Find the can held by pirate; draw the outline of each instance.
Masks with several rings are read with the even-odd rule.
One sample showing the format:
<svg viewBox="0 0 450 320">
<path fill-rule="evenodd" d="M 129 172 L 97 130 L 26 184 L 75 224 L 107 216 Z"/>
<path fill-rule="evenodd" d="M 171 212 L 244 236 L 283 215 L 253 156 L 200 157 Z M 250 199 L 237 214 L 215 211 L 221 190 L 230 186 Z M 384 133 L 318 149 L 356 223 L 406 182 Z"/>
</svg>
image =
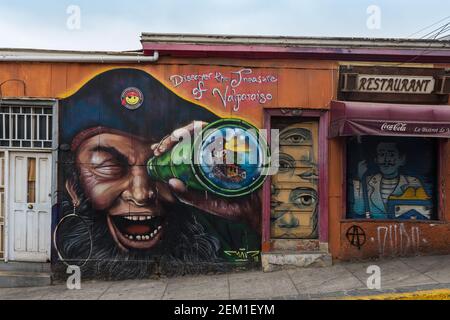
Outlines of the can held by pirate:
<svg viewBox="0 0 450 320">
<path fill-rule="evenodd" d="M 262 185 L 267 175 L 270 165 L 270 157 L 269 150 L 266 140 L 260 133 L 258 129 L 246 121 L 238 119 L 222 119 L 209 124 L 201 130 L 200 134 L 187 144 L 183 141 L 176 144 L 170 152 L 165 153 L 160 156 L 149 159 L 147 163 L 147 170 L 150 177 L 157 180 L 167 182 L 172 178 L 177 178 L 183 181 L 188 188 L 205 191 L 225 197 L 238 197 L 251 193 Z"/>
</svg>

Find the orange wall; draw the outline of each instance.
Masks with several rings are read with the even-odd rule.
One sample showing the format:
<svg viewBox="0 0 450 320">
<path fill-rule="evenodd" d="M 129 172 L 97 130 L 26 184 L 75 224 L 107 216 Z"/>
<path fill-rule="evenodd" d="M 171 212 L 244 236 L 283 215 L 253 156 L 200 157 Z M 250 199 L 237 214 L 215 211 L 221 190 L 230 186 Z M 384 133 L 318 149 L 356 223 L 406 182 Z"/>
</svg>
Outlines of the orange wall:
<svg viewBox="0 0 450 320">
<path fill-rule="evenodd" d="M 23 96 L 34 97 L 57 98 L 64 97 L 74 92 L 84 83 L 98 74 L 112 68 L 130 67 L 145 70 L 183 98 L 204 106 L 220 116 L 241 117 L 252 122 L 257 126 L 262 125 L 264 108 L 291 107 L 299 108 L 326 109 L 331 99 L 335 99 L 338 69 L 337 63 L 322 61 L 285 61 L 281 60 L 259 61 L 212 59 L 195 60 L 191 59 L 177 59 L 163 58 L 156 64 L 132 64 L 128 65 L 118 64 L 114 65 L 66 63 L 0 63 L 0 83 L 8 81 L 1 86 L 1 93 L 3 97 L 18 97 Z M 196 101 L 191 93 L 195 82 L 186 83 L 175 88 L 170 80 L 170 75 L 181 74 L 194 74 L 220 71 L 223 75 L 229 75 L 233 72 L 243 68 L 251 68 L 255 76 L 268 74 L 273 75 L 277 78 L 277 82 L 273 84 L 246 84 L 236 89 L 245 92 L 269 92 L 274 97 L 271 101 L 262 105 L 246 103 L 236 112 L 222 106 L 219 98 L 210 94 Z M 208 84 L 210 88 L 216 86 L 224 90 L 224 85 L 220 85 L 212 79 Z M 22 83 L 11 79 L 19 79 L 25 83 L 25 89 Z"/>
<path fill-rule="evenodd" d="M 141 64 L 119 65 L 64 63 L 0 63 L 0 71 L 1 97 L 20 97 L 61 98 L 73 93 L 84 83 L 96 75 L 111 68 L 132 67 L 147 71 L 182 97 L 210 108 L 221 116 L 242 117 L 258 126 L 262 126 L 264 108 L 288 108 L 329 109 L 329 101 L 336 98 L 339 63 L 331 61 L 299 61 L 271 60 L 267 61 L 230 59 L 180 59 L 162 58 L 157 64 Z M 188 85 L 174 88 L 169 78 L 174 74 L 184 74 L 218 71 L 228 73 L 244 67 L 253 69 L 256 74 L 274 74 L 278 80 L 274 85 L 245 86 L 244 89 L 252 88 L 256 89 L 260 88 L 269 90 L 273 96 L 273 100 L 263 106 L 256 103 L 244 105 L 241 111 L 234 112 L 221 106 L 219 99 L 210 97 L 197 101 L 191 95 L 192 87 Z M 329 246 L 334 258 L 347 259 L 354 257 L 373 257 L 379 255 L 379 248 L 376 243 L 377 228 L 385 226 L 387 222 L 373 222 L 362 224 L 366 230 L 368 245 L 364 248 L 359 249 L 349 246 L 345 236 L 346 230 L 354 223 L 343 220 L 344 187 L 343 166 L 343 139 L 331 139 L 329 143 Z M 415 222 L 413 226 L 419 225 L 425 241 L 419 249 L 420 253 L 435 252 L 450 252 L 449 224 L 443 223 L 436 226 Z M 443 175 L 447 182 L 450 178 L 450 165 Z M 447 206 L 445 210 L 445 220 L 450 222 L 450 213 Z M 445 183 L 444 188 L 446 194 L 450 194 L 450 183 Z M 25 83 L 25 89 L 22 82 L 7 80 L 18 79 Z"/>
</svg>

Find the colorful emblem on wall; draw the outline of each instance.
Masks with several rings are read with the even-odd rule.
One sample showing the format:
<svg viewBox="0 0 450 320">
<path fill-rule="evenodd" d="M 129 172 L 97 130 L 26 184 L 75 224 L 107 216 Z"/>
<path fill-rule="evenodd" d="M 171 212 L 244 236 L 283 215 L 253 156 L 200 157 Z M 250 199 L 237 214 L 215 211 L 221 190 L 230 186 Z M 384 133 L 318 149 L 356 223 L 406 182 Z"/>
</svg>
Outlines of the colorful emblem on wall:
<svg viewBox="0 0 450 320">
<path fill-rule="evenodd" d="M 121 95 L 121 102 L 122 106 L 126 107 L 127 109 L 134 110 L 138 108 L 142 105 L 144 98 L 142 92 L 138 89 L 134 87 L 131 87 L 124 90 Z"/>
<path fill-rule="evenodd" d="M 260 251 L 258 250 L 250 251 L 244 248 L 239 248 L 239 250 L 231 251 L 224 251 L 224 252 L 232 261 L 237 262 L 257 262 L 259 261 Z"/>
</svg>

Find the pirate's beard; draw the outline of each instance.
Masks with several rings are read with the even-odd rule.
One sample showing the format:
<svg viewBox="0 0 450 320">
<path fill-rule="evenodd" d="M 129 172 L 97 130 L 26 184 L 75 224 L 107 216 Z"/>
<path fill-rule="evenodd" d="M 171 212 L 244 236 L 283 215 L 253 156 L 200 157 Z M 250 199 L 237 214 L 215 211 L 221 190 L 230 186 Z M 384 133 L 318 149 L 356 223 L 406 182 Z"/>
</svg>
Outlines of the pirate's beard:
<svg viewBox="0 0 450 320">
<path fill-rule="evenodd" d="M 141 278 L 156 274 L 172 275 L 177 274 L 189 274 L 226 271 L 226 264 L 218 256 L 220 244 L 216 238 L 206 233 L 202 225 L 196 221 L 194 209 L 180 203 L 173 205 L 166 205 L 166 213 L 167 225 L 165 235 L 158 245 L 148 250 L 134 250 L 124 251 L 120 249 L 112 237 L 107 224 L 106 218 L 107 212 L 93 210 L 78 181 L 78 177 L 72 172 L 72 179 L 74 183 L 74 188 L 80 200 L 80 205 L 76 208 L 75 212 L 78 217 L 72 217 L 65 220 L 60 224 L 56 237 L 59 251 L 59 258 L 69 265 L 82 265 L 81 271 L 84 278 L 124 279 L 129 278 Z M 74 212 L 74 208 L 70 197 L 67 194 L 62 203 L 63 217 Z"/>
</svg>

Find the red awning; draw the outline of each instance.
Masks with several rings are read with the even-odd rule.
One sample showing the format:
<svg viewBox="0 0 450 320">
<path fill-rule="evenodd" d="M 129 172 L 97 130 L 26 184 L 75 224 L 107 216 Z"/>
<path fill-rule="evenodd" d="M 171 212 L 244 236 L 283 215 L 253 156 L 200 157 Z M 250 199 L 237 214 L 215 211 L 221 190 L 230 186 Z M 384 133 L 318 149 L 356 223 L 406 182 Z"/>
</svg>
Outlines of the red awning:
<svg viewBox="0 0 450 320">
<path fill-rule="evenodd" d="M 444 138 L 450 138 L 450 105 L 415 105 L 393 104 L 340 101 L 331 101 L 331 114 L 330 137 L 343 136 L 366 135 L 401 136 L 429 137 Z"/>
</svg>

